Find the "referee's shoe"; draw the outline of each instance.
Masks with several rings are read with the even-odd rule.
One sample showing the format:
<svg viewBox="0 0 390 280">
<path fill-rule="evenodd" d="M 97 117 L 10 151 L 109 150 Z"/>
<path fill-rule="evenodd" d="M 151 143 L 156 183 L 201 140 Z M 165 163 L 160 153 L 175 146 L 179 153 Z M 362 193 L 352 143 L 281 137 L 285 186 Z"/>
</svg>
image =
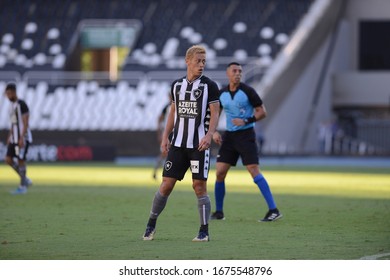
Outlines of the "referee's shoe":
<svg viewBox="0 0 390 280">
<path fill-rule="evenodd" d="M 283 217 L 282 212 L 281 214 L 277 208 L 273 209 L 268 211 L 263 219 L 259 220 L 259 222 L 270 222 L 275 221 Z"/>
<path fill-rule="evenodd" d="M 223 211 L 217 211 L 213 213 L 212 214 L 210 218 L 212 220 L 225 220 L 225 217 Z"/>
</svg>

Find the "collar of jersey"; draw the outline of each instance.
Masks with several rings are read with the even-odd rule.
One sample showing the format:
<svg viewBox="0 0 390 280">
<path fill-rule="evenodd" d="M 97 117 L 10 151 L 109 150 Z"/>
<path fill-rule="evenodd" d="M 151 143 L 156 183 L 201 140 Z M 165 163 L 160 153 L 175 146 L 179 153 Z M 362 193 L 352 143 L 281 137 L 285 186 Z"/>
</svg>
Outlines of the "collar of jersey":
<svg viewBox="0 0 390 280">
<path fill-rule="evenodd" d="M 202 73 L 201 75 L 192 81 L 189 81 L 187 77 L 186 75 L 186 81 L 190 84 L 191 84 L 199 79 L 204 75 Z"/>
</svg>

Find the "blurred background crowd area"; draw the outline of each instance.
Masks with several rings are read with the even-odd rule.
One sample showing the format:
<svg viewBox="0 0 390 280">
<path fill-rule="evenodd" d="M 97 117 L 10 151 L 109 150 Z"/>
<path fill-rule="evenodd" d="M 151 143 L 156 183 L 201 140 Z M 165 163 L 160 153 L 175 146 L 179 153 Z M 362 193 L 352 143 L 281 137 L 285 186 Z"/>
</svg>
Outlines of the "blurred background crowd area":
<svg viewBox="0 0 390 280">
<path fill-rule="evenodd" d="M 158 154 L 157 120 L 167 101 L 171 81 L 185 74 L 184 54 L 188 47 L 199 43 L 207 48 L 207 62 L 205 74 L 222 86 L 227 83 L 225 69 L 228 63 L 236 61 L 243 65 L 245 82 L 255 88 L 265 103 L 269 117 L 255 126 L 262 155 L 318 155 L 389 156 L 390 150 L 390 57 L 388 50 L 390 43 L 390 2 L 385 0 L 195 0 L 102 0 L 98 1 L 46 0 L 2 0 L 0 4 L 0 91 L 4 92 L 7 82 L 16 82 L 19 97 L 25 100 L 30 108 L 30 124 L 34 137 L 34 143 L 31 149 L 31 160 L 110 160 L 117 157 L 153 156 Z M 3 93 L 0 98 L 0 154 L 5 154 L 5 141 L 9 125 L 8 114 L 9 103 Z M 218 129 L 224 130 L 223 115 Z"/>
</svg>

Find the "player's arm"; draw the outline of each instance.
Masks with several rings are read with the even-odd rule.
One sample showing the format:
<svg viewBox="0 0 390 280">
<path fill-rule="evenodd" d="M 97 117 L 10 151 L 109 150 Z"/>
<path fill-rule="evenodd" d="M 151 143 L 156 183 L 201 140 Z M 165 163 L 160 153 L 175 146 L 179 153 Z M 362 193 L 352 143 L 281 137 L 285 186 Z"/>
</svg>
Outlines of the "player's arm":
<svg viewBox="0 0 390 280">
<path fill-rule="evenodd" d="M 161 127 L 162 124 L 164 120 L 164 115 L 165 114 L 161 113 L 158 118 L 158 121 L 157 126 L 160 127 Z"/>
<path fill-rule="evenodd" d="M 221 145 L 222 143 L 222 138 L 221 133 L 220 133 L 216 130 L 214 134 L 213 135 L 213 140 L 216 144 Z M 223 108 L 222 102 L 219 102 L 220 105 L 218 115 L 218 122 L 219 124 L 220 118 L 220 116 L 222 112 Z M 224 89 L 219 90 L 218 94 L 219 98 L 223 92 L 227 90 L 227 87 L 223 88 Z M 217 125 L 218 128 L 218 124 Z"/>
<path fill-rule="evenodd" d="M 28 128 L 29 124 L 29 113 L 25 113 L 22 115 L 23 129 L 23 130 L 20 136 L 18 143 L 19 147 L 23 147 L 24 145 L 24 138 L 27 133 Z"/>
<path fill-rule="evenodd" d="M 162 112 L 158 118 L 157 123 L 157 140 L 160 142 L 162 138 L 162 128 L 161 130 L 163 123 L 164 119 L 164 115 Z"/>
<path fill-rule="evenodd" d="M 169 141 L 169 136 L 171 132 L 172 132 L 174 127 L 175 108 L 175 104 L 173 101 L 170 106 L 169 114 L 168 115 L 166 125 L 163 134 L 161 144 L 161 152 L 164 153 L 168 152 L 170 144 Z"/>
<path fill-rule="evenodd" d="M 204 137 L 203 137 L 199 143 L 198 151 L 203 151 L 209 148 L 218 124 L 220 108 L 219 100 L 215 102 L 209 104 L 210 112 L 210 122 L 208 131 Z"/>
<path fill-rule="evenodd" d="M 215 133 L 213 135 L 213 141 L 219 145 L 223 144 L 222 143 L 222 138 L 221 134 L 217 131 L 215 131 Z M 221 103 L 220 104 L 219 113 L 219 118 L 222 112 L 223 108 L 223 107 Z"/>
<path fill-rule="evenodd" d="M 11 130 L 10 130 L 7 137 L 6 141 L 7 145 L 11 142 Z"/>
</svg>

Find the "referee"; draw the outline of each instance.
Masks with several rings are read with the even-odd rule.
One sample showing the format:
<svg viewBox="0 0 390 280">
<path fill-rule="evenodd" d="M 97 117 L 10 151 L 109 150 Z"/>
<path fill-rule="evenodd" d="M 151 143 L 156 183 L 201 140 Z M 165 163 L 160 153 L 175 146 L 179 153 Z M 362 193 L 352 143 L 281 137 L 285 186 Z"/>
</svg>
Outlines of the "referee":
<svg viewBox="0 0 390 280">
<path fill-rule="evenodd" d="M 220 98 L 221 106 L 224 110 L 226 115 L 226 131 L 222 138 L 218 131 L 214 134 L 213 139 L 217 144 L 221 145 L 217 156 L 215 189 L 216 211 L 212 214 L 211 219 L 221 220 L 225 219 L 223 211 L 223 205 L 225 193 L 225 178 L 231 166 L 236 166 L 239 156 L 251 175 L 255 184 L 257 185 L 266 201 L 269 209 L 264 218 L 259 221 L 266 222 L 274 221 L 282 217 L 277 207 L 268 184 L 264 176 L 260 173 L 258 159 L 258 153 L 254 128 L 254 123 L 266 117 L 266 109 L 261 99 L 253 88 L 241 82 L 242 72 L 242 67 L 238 62 L 233 62 L 228 65 L 226 73 L 229 80 L 229 85 L 220 90 Z"/>
<path fill-rule="evenodd" d="M 154 197 L 149 218 L 145 232 L 142 240 L 153 240 L 156 230 L 156 223 L 157 219 L 165 207 L 169 196 L 178 180 L 182 180 L 189 167 L 192 173 L 192 186 L 197 197 L 200 222 L 200 226 L 198 234 L 192 241 L 198 242 L 209 241 L 208 221 L 210 216 L 211 206 L 206 187 L 210 163 L 210 146 L 218 121 L 219 111 L 218 86 L 214 81 L 203 75 L 206 59 L 206 51 L 204 47 L 196 45 L 189 48 L 186 53 L 185 60 L 187 67 L 187 75 L 173 82 L 171 86 L 171 104 L 161 143 L 161 152 L 168 152 L 164 166 L 162 182 Z M 170 142 L 168 137 L 172 132 L 172 139 Z"/>
</svg>

